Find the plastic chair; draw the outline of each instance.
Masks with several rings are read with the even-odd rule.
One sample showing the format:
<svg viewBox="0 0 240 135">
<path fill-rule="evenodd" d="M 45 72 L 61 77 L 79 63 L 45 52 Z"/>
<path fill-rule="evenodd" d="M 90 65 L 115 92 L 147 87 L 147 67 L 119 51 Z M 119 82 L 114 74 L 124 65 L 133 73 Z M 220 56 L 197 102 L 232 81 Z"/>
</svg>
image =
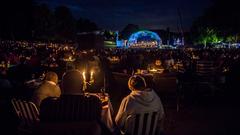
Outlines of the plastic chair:
<svg viewBox="0 0 240 135">
<path fill-rule="evenodd" d="M 31 102 L 18 99 L 18 100 L 14 98 L 14 99 L 11 100 L 11 102 L 14 108 L 15 112 L 18 117 L 20 121 L 20 125 L 18 126 L 18 130 L 19 132 L 32 133 L 32 129 L 34 125 L 38 123 L 40 121 L 39 118 L 39 112 L 35 104 Z"/>
<path fill-rule="evenodd" d="M 145 113 L 141 113 L 130 115 L 127 118 L 124 125 L 124 129 L 122 130 L 121 131 L 122 134 L 127 135 L 153 135 L 160 134 L 160 129 L 157 129 L 158 125 L 159 112 L 143 112 Z"/>
</svg>

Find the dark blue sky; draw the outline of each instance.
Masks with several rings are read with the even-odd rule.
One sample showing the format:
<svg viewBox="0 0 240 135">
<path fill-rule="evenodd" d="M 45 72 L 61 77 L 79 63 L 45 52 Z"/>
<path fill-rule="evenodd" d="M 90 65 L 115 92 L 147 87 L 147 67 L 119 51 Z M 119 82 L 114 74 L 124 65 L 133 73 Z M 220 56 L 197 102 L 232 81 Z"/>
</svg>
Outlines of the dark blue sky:
<svg viewBox="0 0 240 135">
<path fill-rule="evenodd" d="M 94 22 L 101 28 L 115 30 L 121 30 L 125 26 L 130 23 L 136 24 L 143 28 L 148 29 L 166 29 L 168 26 L 173 31 L 177 30 L 177 27 L 179 23 L 179 18 L 177 12 L 178 7 L 181 11 L 183 19 L 183 24 L 184 30 L 188 30 L 191 25 L 192 21 L 202 14 L 205 8 L 209 7 L 211 4 L 210 0 L 35 0 L 38 2 L 43 3 L 47 3 L 52 10 L 57 6 L 64 5 L 70 8 L 73 14 L 76 18 L 80 17 L 87 18 Z"/>
</svg>

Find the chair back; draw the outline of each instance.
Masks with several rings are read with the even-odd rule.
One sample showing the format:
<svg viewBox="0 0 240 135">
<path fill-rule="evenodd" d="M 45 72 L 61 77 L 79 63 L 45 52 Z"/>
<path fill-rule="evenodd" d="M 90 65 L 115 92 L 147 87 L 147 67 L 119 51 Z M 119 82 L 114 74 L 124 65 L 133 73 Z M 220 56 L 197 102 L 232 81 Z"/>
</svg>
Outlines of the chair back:
<svg viewBox="0 0 240 135">
<path fill-rule="evenodd" d="M 214 71 L 214 65 L 213 61 L 197 61 L 196 66 L 196 74 L 201 77 L 204 77 L 213 75 Z"/>
<path fill-rule="evenodd" d="M 101 129 L 98 123 L 93 121 L 89 122 L 47 122 L 47 123 L 45 122 L 37 124 L 33 133 L 37 135 L 100 135 L 101 133 Z"/>
<path fill-rule="evenodd" d="M 176 65 L 177 71 L 179 73 L 184 73 L 186 69 L 185 68 L 183 63 L 182 62 L 178 62 Z"/>
<path fill-rule="evenodd" d="M 147 112 L 141 113 L 130 115 L 127 118 L 125 124 L 125 129 L 124 134 L 131 135 L 155 135 L 157 133 L 157 129 L 156 128 L 158 123 L 159 113 L 159 112 L 155 111 L 157 112 Z"/>
<path fill-rule="evenodd" d="M 40 118 L 42 122 L 61 122 L 66 121 L 70 122 L 75 121 L 90 121 L 98 119 L 102 118 L 101 117 L 101 113 L 102 107 L 101 102 L 99 98 L 95 96 L 94 96 L 74 95 L 64 95 L 59 98 L 48 98 L 42 101 L 40 108 Z"/>
<path fill-rule="evenodd" d="M 28 126 L 32 126 L 32 125 L 37 123 L 38 121 L 39 123 L 39 112 L 35 104 L 31 102 L 18 99 L 15 99 L 15 98 L 11 100 L 11 102 L 18 117 L 21 121 L 23 125 Z"/>
</svg>

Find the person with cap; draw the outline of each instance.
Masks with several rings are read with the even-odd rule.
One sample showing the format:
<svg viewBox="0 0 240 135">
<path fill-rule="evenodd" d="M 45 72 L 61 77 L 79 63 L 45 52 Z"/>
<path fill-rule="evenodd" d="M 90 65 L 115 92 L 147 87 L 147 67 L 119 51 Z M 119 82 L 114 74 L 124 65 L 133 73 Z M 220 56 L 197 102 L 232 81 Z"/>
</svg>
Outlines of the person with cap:
<svg viewBox="0 0 240 135">
<path fill-rule="evenodd" d="M 117 125 L 120 129 L 124 128 L 124 123 L 128 116 L 132 114 L 135 114 L 143 112 L 149 112 L 158 111 L 159 113 L 159 118 L 158 122 L 159 122 L 158 126 L 161 128 L 164 116 L 164 109 L 161 101 L 159 97 L 151 87 L 150 89 L 144 77 L 140 75 L 134 75 L 130 77 L 128 82 L 128 86 L 131 91 L 131 93 L 125 97 L 124 98 L 122 101 L 115 119 L 115 121 Z"/>
</svg>

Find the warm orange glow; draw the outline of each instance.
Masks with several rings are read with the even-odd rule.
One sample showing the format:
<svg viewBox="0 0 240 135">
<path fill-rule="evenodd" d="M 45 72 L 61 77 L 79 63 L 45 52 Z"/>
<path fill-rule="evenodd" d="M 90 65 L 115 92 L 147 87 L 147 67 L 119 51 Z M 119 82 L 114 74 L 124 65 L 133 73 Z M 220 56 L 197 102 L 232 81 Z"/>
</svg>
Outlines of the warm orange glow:
<svg viewBox="0 0 240 135">
<path fill-rule="evenodd" d="M 94 83 L 94 78 L 93 74 L 94 76 L 94 72 L 95 71 L 91 70 L 90 75 L 90 83 L 89 81 L 90 84 Z"/>
<path fill-rule="evenodd" d="M 157 69 L 151 69 L 148 71 L 153 72 L 157 72 Z"/>
<path fill-rule="evenodd" d="M 86 75 L 84 70 L 82 73 L 82 74 L 84 82 L 86 82 Z"/>
</svg>

